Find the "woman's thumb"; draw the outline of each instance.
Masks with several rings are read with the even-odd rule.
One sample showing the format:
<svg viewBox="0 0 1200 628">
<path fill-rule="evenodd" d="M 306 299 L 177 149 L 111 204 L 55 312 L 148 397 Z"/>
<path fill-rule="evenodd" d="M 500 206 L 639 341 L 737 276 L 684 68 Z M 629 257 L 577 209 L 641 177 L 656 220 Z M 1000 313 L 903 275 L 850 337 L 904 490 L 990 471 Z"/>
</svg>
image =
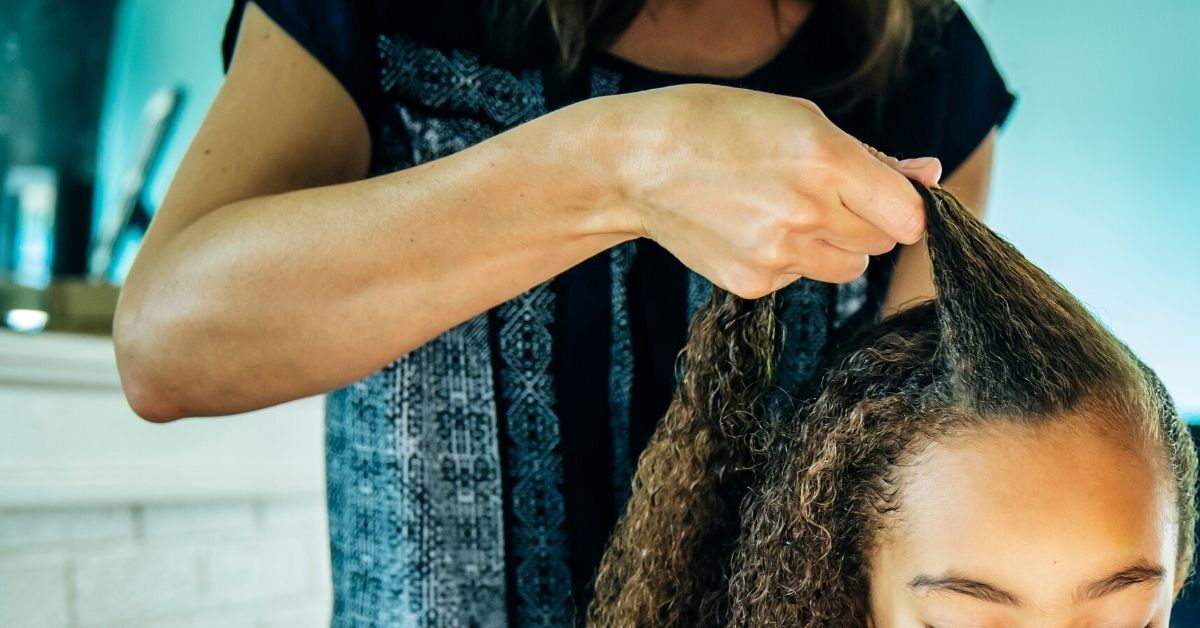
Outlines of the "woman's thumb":
<svg viewBox="0 0 1200 628">
<path fill-rule="evenodd" d="M 875 157 L 907 177 L 915 180 L 928 187 L 938 187 L 942 172 L 942 166 L 939 159 L 935 157 L 923 157 L 899 160 L 884 153 L 867 144 L 863 143 L 864 148 Z"/>
<path fill-rule="evenodd" d="M 928 187 L 938 187 L 942 173 L 942 166 L 939 159 L 932 157 L 922 157 L 910 159 L 899 160 L 896 166 L 899 171 L 910 178 L 918 181 Z"/>
</svg>

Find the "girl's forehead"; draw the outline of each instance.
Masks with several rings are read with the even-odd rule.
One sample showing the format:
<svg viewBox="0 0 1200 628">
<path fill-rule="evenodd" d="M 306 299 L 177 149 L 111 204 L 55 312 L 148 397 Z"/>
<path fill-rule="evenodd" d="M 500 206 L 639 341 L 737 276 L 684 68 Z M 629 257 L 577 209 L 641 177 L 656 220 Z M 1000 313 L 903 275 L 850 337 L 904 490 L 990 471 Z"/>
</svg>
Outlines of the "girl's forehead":
<svg viewBox="0 0 1200 628">
<path fill-rule="evenodd" d="M 1022 427 L 993 429 L 928 445 L 901 473 L 900 510 L 876 544 L 878 553 L 886 554 L 889 563 L 925 573 L 966 572 L 1009 584 L 1012 589 L 1050 597 L 1065 594 L 1062 589 L 1123 564 L 1141 561 L 1173 568 L 1177 561 L 1174 487 L 1146 456 L 1101 433 L 1080 431 L 1060 421 L 1033 429 Z"/>
<path fill-rule="evenodd" d="M 1110 430 L 1080 430 L 1079 423 L 1068 418 L 1034 426 L 1001 423 L 926 444 L 915 458 L 900 468 L 905 519 L 934 510 L 968 513 L 1021 514 L 1029 518 L 1042 506 L 1059 512 L 1058 520 L 1089 508 L 1099 513 L 1125 502 L 1155 507 L 1149 510 L 1173 509 L 1174 480 L 1164 477 L 1150 453 Z M 953 508 L 961 505 L 973 508 Z"/>
</svg>

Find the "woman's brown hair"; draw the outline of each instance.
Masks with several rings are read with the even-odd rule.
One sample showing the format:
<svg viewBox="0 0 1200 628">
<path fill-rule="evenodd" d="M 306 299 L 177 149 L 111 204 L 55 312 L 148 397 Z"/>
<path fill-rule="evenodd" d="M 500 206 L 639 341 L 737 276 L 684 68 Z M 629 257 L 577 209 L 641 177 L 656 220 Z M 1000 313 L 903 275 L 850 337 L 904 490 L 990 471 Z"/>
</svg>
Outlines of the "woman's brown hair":
<svg viewBox="0 0 1200 628">
<path fill-rule="evenodd" d="M 829 7 L 835 16 L 835 27 L 851 42 L 857 54 L 852 71 L 821 88 L 824 93 L 846 96 L 846 104 L 884 93 L 891 84 L 903 78 L 906 56 L 917 28 L 918 17 L 926 13 L 933 18 L 951 3 L 947 0 L 817 0 L 834 3 Z M 646 3 L 646 0 L 489 0 L 489 21 L 501 50 L 527 44 L 528 27 L 540 13 L 552 29 L 559 57 L 558 66 L 562 74 L 569 74 L 578 66 L 589 47 L 604 47 L 612 43 L 629 25 Z M 937 19 L 929 19 L 927 23 L 936 25 Z"/>
<path fill-rule="evenodd" d="M 587 621 L 594 626 L 865 626 L 869 612 L 865 559 L 888 515 L 902 508 L 903 481 L 897 471 L 925 445 L 947 435 L 998 424 L 1037 426 L 1065 420 L 1081 421 L 1086 429 L 1113 431 L 1140 443 L 1174 484 L 1178 525 L 1177 571 L 1180 583 L 1190 574 L 1194 547 L 1196 454 L 1187 428 L 1159 380 L 1067 291 L 964 209 L 950 193 L 916 186 L 926 199 L 928 234 L 937 298 L 876 323 L 831 357 L 825 377 L 793 393 L 795 408 L 769 415 L 763 402 L 772 374 L 779 331 L 772 297 L 749 302 L 718 289 L 692 322 L 684 355 L 686 368 L 668 412 L 640 460 L 631 497 L 601 564 Z"/>
</svg>

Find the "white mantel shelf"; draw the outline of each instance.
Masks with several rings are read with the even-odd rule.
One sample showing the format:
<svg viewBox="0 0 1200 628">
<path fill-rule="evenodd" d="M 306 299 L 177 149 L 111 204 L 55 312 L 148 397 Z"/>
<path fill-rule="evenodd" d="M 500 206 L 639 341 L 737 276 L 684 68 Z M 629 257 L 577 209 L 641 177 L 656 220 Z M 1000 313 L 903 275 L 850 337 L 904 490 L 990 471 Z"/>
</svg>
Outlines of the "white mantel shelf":
<svg viewBox="0 0 1200 628">
<path fill-rule="evenodd" d="M 138 418 L 128 406 L 120 386 L 110 338 L 59 333 L 21 334 L 0 330 L 0 508 L 74 504 L 142 503 L 255 498 L 285 495 L 319 495 L 323 488 L 323 397 L 313 397 L 246 414 L 220 418 L 188 419 L 158 426 Z"/>
</svg>

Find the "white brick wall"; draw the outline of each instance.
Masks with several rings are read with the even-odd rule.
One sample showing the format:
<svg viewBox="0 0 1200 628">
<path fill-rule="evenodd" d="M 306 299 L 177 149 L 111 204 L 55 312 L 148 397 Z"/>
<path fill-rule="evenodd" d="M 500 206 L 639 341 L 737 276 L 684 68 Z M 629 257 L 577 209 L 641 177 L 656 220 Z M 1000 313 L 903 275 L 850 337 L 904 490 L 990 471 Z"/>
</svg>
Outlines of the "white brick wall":
<svg viewBox="0 0 1200 628">
<path fill-rule="evenodd" d="M 315 396 L 220 420 L 179 421 L 163 427 L 139 420 L 127 405 L 118 377 L 111 338 L 51 332 L 29 335 L 0 331 L 0 628 L 319 628 L 328 626 L 330 604 L 328 550 L 323 499 L 323 397 Z"/>
<path fill-rule="evenodd" d="M 66 561 L 57 556 L 48 556 L 35 559 L 5 560 L 0 564 L 0 626 L 19 626 L 29 628 L 55 628 L 69 625 L 68 603 L 69 597 Z"/>
<path fill-rule="evenodd" d="M 328 553 L 324 506 L 319 498 L 214 503 L 146 505 L 61 509 L 0 509 L 0 627 L 41 628 L 314 628 L 327 626 L 330 603 Z"/>
<path fill-rule="evenodd" d="M 142 508 L 134 513 L 140 515 L 143 534 L 149 539 L 186 536 L 194 538 L 243 533 L 253 530 L 256 525 L 256 504 L 244 502 L 242 503 L 167 505 Z"/>
<path fill-rule="evenodd" d="M 129 509 L 40 509 L 42 510 L 8 511 L 0 514 L 0 551 L 49 546 L 54 547 L 70 544 L 95 544 L 106 542 L 131 540 L 134 535 L 134 522 L 133 511 Z"/>
</svg>

